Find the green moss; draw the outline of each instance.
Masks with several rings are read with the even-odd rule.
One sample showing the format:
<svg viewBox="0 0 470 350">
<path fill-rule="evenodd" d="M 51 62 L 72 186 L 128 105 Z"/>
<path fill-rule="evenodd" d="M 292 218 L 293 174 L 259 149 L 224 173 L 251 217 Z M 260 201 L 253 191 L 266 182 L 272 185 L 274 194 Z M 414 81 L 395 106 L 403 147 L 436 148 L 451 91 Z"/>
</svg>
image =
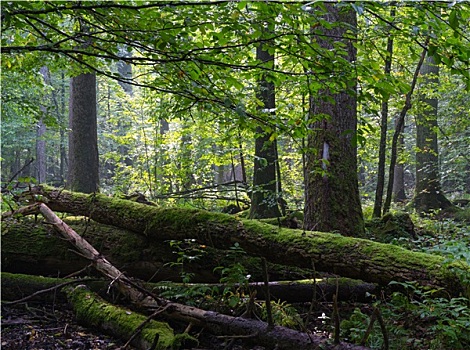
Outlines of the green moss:
<svg viewBox="0 0 470 350">
<path fill-rule="evenodd" d="M 354 256 L 352 260 L 359 264 L 362 260 L 367 267 L 381 269 L 385 275 L 389 269 L 389 276 L 384 276 L 383 281 L 389 281 L 392 275 L 400 279 L 400 268 L 419 271 L 423 272 L 423 280 L 428 279 L 429 283 L 437 280 L 443 282 L 447 285 L 452 285 L 451 281 L 455 280 L 455 274 L 450 267 L 444 265 L 444 258 L 440 256 L 410 251 L 401 247 L 374 242 L 364 239 L 347 237 L 329 233 L 307 232 L 276 227 L 253 220 L 244 220 L 243 224 L 248 231 L 258 233 L 267 239 L 280 244 L 280 246 L 288 247 L 288 253 L 294 254 L 306 251 L 313 259 L 317 259 L 316 264 L 322 264 L 322 257 L 327 257 L 330 252 L 334 252 L 336 262 L 344 260 L 344 269 L 348 268 L 348 262 Z M 470 273 L 470 267 L 466 264 L 463 268 Z M 306 261 L 305 268 L 309 265 L 311 261 Z M 362 276 L 353 276 L 359 278 Z M 458 283 L 454 285 L 462 285 Z"/>
<path fill-rule="evenodd" d="M 89 326 L 94 327 L 99 327 L 104 331 L 125 340 L 129 339 L 135 331 L 146 319 L 146 317 L 132 311 L 117 307 L 106 302 L 95 294 L 89 291 L 82 285 L 77 287 L 66 287 L 65 290 L 73 305 L 78 319 Z M 139 344 L 144 348 L 150 347 L 157 335 L 159 340 L 156 349 L 167 349 L 171 348 L 174 341 L 174 337 L 173 330 L 165 323 L 152 320 L 142 328 Z"/>
</svg>

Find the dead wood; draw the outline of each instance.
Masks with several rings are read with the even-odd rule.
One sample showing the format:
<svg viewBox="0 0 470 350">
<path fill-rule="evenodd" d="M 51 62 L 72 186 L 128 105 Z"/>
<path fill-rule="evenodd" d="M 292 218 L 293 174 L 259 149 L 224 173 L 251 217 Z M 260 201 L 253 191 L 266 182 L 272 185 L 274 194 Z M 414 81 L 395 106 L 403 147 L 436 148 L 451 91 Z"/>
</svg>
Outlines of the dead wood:
<svg viewBox="0 0 470 350">
<path fill-rule="evenodd" d="M 296 331 L 288 328 L 276 326 L 272 328 L 267 326 L 264 322 L 237 317 L 233 317 L 172 302 L 159 298 L 139 288 L 115 267 L 84 239 L 75 232 L 65 223 L 47 206 L 43 203 L 38 203 L 29 207 L 28 212 L 39 211 L 58 232 L 78 249 L 83 256 L 90 261 L 97 270 L 112 281 L 121 293 L 139 307 L 145 307 L 162 310 L 162 314 L 177 320 L 185 321 L 202 326 L 214 333 L 247 338 L 255 343 L 279 349 L 291 349 L 297 347 L 304 349 L 365 349 L 364 347 L 343 343 L 331 345 L 328 338 Z M 88 296 L 79 300 L 86 300 L 92 298 Z"/>
<path fill-rule="evenodd" d="M 159 322 L 133 311 L 116 306 L 107 302 L 89 290 L 83 285 L 72 287 L 71 286 L 64 288 L 78 320 L 89 327 L 97 327 L 108 334 L 125 341 L 131 340 L 130 344 L 139 349 L 145 350 L 151 348 L 155 342 L 156 346 L 155 349 L 165 349 L 172 348 L 175 338 L 173 331 L 167 323 Z M 193 344 L 197 342 L 193 338 Z"/>
<path fill-rule="evenodd" d="M 342 276 L 387 286 L 391 281 L 418 281 L 421 285 L 437 288 L 443 288 L 453 295 L 469 293 L 470 286 L 459 279 L 454 269 L 470 273 L 470 267 L 461 261 L 445 265 L 443 257 L 411 251 L 395 246 L 333 234 L 316 232 L 306 232 L 275 227 L 252 220 L 245 220 L 227 215 L 210 213 L 205 211 L 178 208 L 163 209 L 108 197 L 97 194 L 88 195 L 38 187 L 31 194 L 41 195 L 53 210 L 88 216 L 96 221 L 121 227 L 143 235 L 149 240 L 157 240 L 161 241 L 169 239 L 181 240 L 189 238 L 197 239 L 200 243 L 226 250 L 236 242 L 251 255 L 263 257 L 272 262 L 306 268 L 310 268 L 313 262 L 318 271 L 331 272 Z"/>
</svg>

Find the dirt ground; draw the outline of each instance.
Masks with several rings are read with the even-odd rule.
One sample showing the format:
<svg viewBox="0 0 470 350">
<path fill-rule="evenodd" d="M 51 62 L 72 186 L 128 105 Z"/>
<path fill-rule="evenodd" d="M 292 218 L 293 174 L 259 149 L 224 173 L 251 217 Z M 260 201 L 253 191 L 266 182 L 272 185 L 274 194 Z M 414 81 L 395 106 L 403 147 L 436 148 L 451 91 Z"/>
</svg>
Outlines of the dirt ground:
<svg viewBox="0 0 470 350">
<path fill-rule="evenodd" d="M 79 325 L 75 322 L 73 313 L 66 305 L 60 304 L 52 305 L 44 304 L 33 303 L 29 304 L 21 304 L 13 306 L 2 306 L 1 333 L 1 348 L 4 350 L 32 350 L 73 349 L 93 350 L 104 349 L 121 349 L 125 342 L 114 339 L 106 335 L 94 332 Z M 131 346 L 126 349 L 132 349 Z"/>
</svg>

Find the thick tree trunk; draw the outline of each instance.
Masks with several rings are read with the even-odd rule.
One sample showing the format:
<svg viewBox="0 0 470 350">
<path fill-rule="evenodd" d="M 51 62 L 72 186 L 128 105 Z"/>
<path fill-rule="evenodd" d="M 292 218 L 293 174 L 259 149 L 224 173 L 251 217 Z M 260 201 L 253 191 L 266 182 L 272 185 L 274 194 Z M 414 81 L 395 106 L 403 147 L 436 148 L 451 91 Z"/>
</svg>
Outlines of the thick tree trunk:
<svg viewBox="0 0 470 350">
<path fill-rule="evenodd" d="M 326 232 L 336 231 L 342 234 L 350 236 L 361 236 L 364 231 L 364 225 L 358 187 L 357 164 L 357 151 L 353 141 L 357 126 L 356 108 L 357 110 L 356 92 L 357 78 L 352 68 L 348 82 L 329 82 L 332 88 L 321 90 L 318 96 L 310 96 L 309 117 L 318 121 L 310 125 L 312 131 L 308 137 L 306 165 L 306 177 L 304 227 L 308 230 L 316 230 Z M 354 10 L 332 4 L 324 4 L 328 12 L 324 18 L 332 24 L 332 28 L 323 30 L 325 36 L 317 36 L 316 40 L 322 48 L 333 50 L 336 46 L 335 41 L 341 42 L 345 47 L 346 53 L 342 56 L 350 62 L 356 61 L 356 51 L 351 40 L 345 38 L 346 32 L 356 25 L 356 15 Z"/>
<path fill-rule="evenodd" d="M 400 247 L 328 233 L 310 232 L 280 228 L 253 220 L 245 220 L 226 215 L 191 209 L 163 209 L 124 200 L 120 200 L 97 194 L 89 195 L 53 190 L 45 190 L 39 187 L 33 190 L 48 201 L 48 206 L 54 210 L 89 216 L 96 221 L 127 229 L 145 235 L 148 240 L 183 240 L 188 238 L 195 239 L 201 243 L 221 249 L 228 249 L 236 242 L 251 255 L 264 257 L 269 261 L 286 265 L 310 268 L 314 262 L 317 271 L 331 272 L 343 276 L 383 285 L 387 285 L 391 281 L 418 281 L 423 285 L 446 289 L 453 294 L 459 294 L 470 286 L 459 280 L 452 268 L 457 267 L 470 273 L 470 266 L 459 262 L 445 266 L 443 257 L 422 253 L 409 251 Z"/>
</svg>

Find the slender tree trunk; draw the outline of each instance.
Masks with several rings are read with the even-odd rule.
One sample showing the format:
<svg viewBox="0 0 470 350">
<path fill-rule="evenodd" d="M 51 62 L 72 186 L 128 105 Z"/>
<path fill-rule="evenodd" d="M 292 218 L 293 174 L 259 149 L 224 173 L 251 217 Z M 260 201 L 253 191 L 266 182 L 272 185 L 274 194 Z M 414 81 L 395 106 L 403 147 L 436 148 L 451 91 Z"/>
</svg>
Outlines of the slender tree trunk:
<svg viewBox="0 0 470 350">
<path fill-rule="evenodd" d="M 277 197 L 277 188 L 276 167 L 277 158 L 276 147 L 276 139 L 272 139 L 272 134 L 267 132 L 260 127 L 256 130 L 257 136 L 255 142 L 255 155 L 253 185 L 252 198 L 250 212 L 250 218 L 265 218 L 280 217 L 281 215 L 278 204 Z M 257 98 L 263 102 L 266 114 L 270 114 L 275 113 L 275 88 L 274 83 L 268 82 L 264 76 L 259 83 L 259 90 Z M 274 55 L 269 53 L 264 42 L 257 47 L 257 59 L 271 67 L 274 67 Z"/>
<path fill-rule="evenodd" d="M 43 121 L 43 117 L 37 122 L 36 139 L 36 179 L 38 183 L 46 183 L 46 172 L 47 174 L 46 167 L 47 169 L 46 161 L 47 157 L 46 156 L 46 142 L 45 138 L 46 130 L 46 126 Z"/>
<path fill-rule="evenodd" d="M 308 230 L 329 231 L 337 231 L 346 235 L 361 235 L 364 231 L 364 225 L 358 187 L 357 166 L 357 150 L 352 141 L 357 126 L 356 107 L 356 84 L 357 78 L 352 71 L 347 89 L 335 93 L 325 89 L 321 91 L 318 97 L 310 96 L 310 116 L 329 116 L 311 125 L 312 132 L 308 137 L 306 161 L 306 182 L 304 224 L 304 228 Z M 347 45 L 348 53 L 347 59 L 351 62 L 355 61 L 356 51 L 351 41 L 344 38 L 345 33 L 352 26 L 356 26 L 356 15 L 352 9 L 339 9 L 336 5 L 326 4 L 328 13 L 326 19 L 332 23 L 338 22 L 343 24 L 323 31 L 326 36 L 318 36 L 317 40 L 324 49 L 334 49 L 334 41 L 341 41 Z"/>
<path fill-rule="evenodd" d="M 386 152 L 387 135 L 388 115 L 388 104 L 389 96 L 383 98 L 381 109 L 381 121 L 380 128 L 381 132 L 380 136 L 379 153 L 379 158 L 377 178 L 377 183 L 375 195 L 375 199 L 373 213 L 373 217 L 380 217 L 382 213 L 383 196 L 385 184 L 385 174 Z M 385 64 L 384 71 L 386 77 L 390 76 L 392 63 L 393 47 L 393 37 L 389 36 L 387 43 L 387 55 L 385 59 Z M 391 11 L 391 17 L 393 18 L 395 14 L 394 7 Z"/>
<path fill-rule="evenodd" d="M 437 121 L 438 99 L 434 97 L 426 97 L 433 94 L 421 93 L 419 99 L 421 103 L 420 108 L 421 112 L 417 118 L 416 133 L 417 131 L 416 143 L 417 147 L 416 160 L 416 181 L 415 194 L 412 203 L 418 212 L 427 212 L 438 209 L 444 209 L 452 206 L 451 202 L 445 197 L 440 188 L 438 149 L 437 134 L 438 126 Z M 421 68 L 421 73 L 423 77 L 423 83 L 422 88 L 435 90 L 439 81 L 438 77 L 439 73 L 439 69 L 432 56 L 428 56 L 427 59 Z"/>
<path fill-rule="evenodd" d="M 61 96 L 60 119 L 60 154 L 59 173 L 61 184 L 62 186 L 65 181 L 67 169 L 67 165 L 68 157 L 67 159 L 66 136 L 66 114 L 65 116 L 66 110 L 65 105 L 66 107 L 65 99 L 66 101 L 65 92 L 65 76 L 63 72 L 61 74 Z"/>
<path fill-rule="evenodd" d="M 42 114 L 43 114 L 37 124 L 36 137 L 36 180 L 40 183 L 46 183 L 47 164 L 46 147 L 46 142 L 45 138 L 47 129 L 44 123 L 44 116 L 48 113 L 46 105 L 42 105 L 41 108 Z M 50 78 L 49 71 L 47 65 L 40 68 L 40 72 L 46 85 L 50 85 Z"/>
<path fill-rule="evenodd" d="M 383 215 L 389 211 L 392 199 L 393 183 L 394 174 L 397 157 L 397 146 L 400 135 L 404 125 L 404 121 L 407 113 L 412 105 L 411 100 L 417 81 L 420 70 L 426 56 L 427 51 L 427 47 L 429 43 L 429 36 L 424 43 L 424 48 L 414 73 L 410 88 L 405 98 L 405 102 L 403 107 L 397 120 L 394 134 L 392 139 L 391 152 L 390 164 L 389 171 L 389 177 L 387 189 L 387 196 L 384 204 L 383 211 Z"/>
<path fill-rule="evenodd" d="M 404 164 L 400 162 L 396 162 L 393 180 L 393 196 L 392 200 L 398 203 L 406 201 L 407 197 L 405 191 L 404 174 L 405 176 L 404 169 Z M 403 135 L 404 131 L 404 125 L 402 125 L 402 129 L 399 136 L 397 146 L 397 154 L 404 152 L 404 139 Z M 394 121 L 397 123 L 397 120 Z"/>
<path fill-rule="evenodd" d="M 94 192 L 98 190 L 99 182 L 99 171 L 97 137 L 97 114 L 96 91 L 96 75 L 91 73 L 85 73 L 71 79 L 70 88 L 69 125 L 70 130 L 69 135 L 69 170 L 67 187 L 74 191 L 88 193 Z"/>
</svg>

